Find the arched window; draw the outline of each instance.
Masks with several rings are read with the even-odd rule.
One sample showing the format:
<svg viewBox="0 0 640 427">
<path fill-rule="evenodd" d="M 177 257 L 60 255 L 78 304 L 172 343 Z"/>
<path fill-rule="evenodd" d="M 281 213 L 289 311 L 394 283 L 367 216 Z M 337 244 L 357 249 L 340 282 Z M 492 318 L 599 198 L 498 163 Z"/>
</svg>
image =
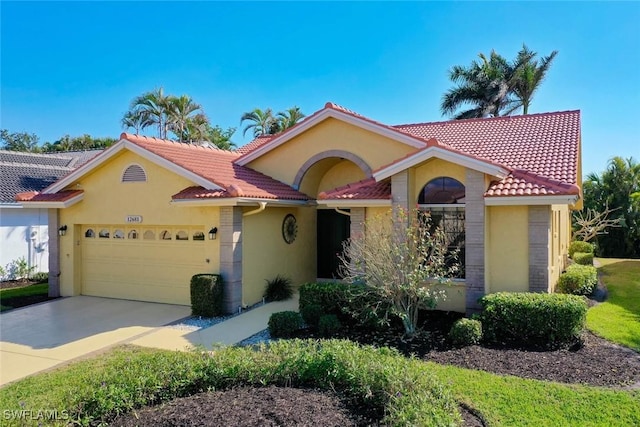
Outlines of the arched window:
<svg viewBox="0 0 640 427">
<path fill-rule="evenodd" d="M 95 233 L 93 229 L 87 229 L 85 233 L 85 238 L 95 238 Z"/>
<path fill-rule="evenodd" d="M 176 233 L 176 240 L 188 240 L 188 235 L 186 231 L 181 230 Z"/>
<path fill-rule="evenodd" d="M 116 229 L 113 234 L 113 238 L 116 239 L 124 239 L 124 233 L 122 230 L 118 229 Z"/>
<path fill-rule="evenodd" d="M 197 241 L 204 241 L 205 239 L 204 232 L 200 231 L 197 231 L 193 233 L 192 240 Z"/>
<path fill-rule="evenodd" d="M 110 237 L 110 233 L 109 229 L 101 229 L 99 233 L 99 238 L 108 238 Z"/>
<path fill-rule="evenodd" d="M 126 168 L 122 176 L 122 183 L 129 182 L 146 182 L 147 178 L 146 173 L 142 167 L 136 164 L 132 164 Z"/>
<path fill-rule="evenodd" d="M 143 235 L 144 240 L 155 240 L 155 235 L 154 231 L 150 230 L 146 230 Z"/>
<path fill-rule="evenodd" d="M 172 239 L 172 235 L 170 231 L 168 230 L 163 230 L 160 234 L 159 236 L 161 240 L 170 240 Z"/>
<path fill-rule="evenodd" d="M 128 239 L 138 239 L 138 234 L 137 230 L 133 229 L 135 230 L 130 230 L 128 234 Z"/>
<path fill-rule="evenodd" d="M 430 215 L 433 227 L 441 226 L 447 238 L 450 254 L 459 249 L 457 262 L 459 263 L 460 270 L 456 277 L 461 278 L 465 278 L 465 210 L 464 206 L 465 200 L 465 186 L 460 182 L 453 178 L 447 177 L 438 177 L 428 182 L 421 191 L 418 198 L 418 205 L 420 210 Z M 450 262 L 455 262 L 452 257 Z"/>
</svg>

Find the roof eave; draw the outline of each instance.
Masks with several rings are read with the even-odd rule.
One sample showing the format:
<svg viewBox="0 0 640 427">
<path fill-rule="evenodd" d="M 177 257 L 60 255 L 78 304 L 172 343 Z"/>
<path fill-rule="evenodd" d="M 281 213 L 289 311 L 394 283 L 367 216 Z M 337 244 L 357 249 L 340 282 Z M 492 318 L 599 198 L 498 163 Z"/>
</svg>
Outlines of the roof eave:
<svg viewBox="0 0 640 427">
<path fill-rule="evenodd" d="M 573 205 L 580 199 L 579 195 L 544 195 L 542 196 L 485 196 L 484 201 L 486 206 L 502 206 L 525 205 L 553 205 L 560 204 Z"/>
<path fill-rule="evenodd" d="M 181 207 L 227 206 L 253 206 L 262 202 L 266 202 L 267 205 L 276 206 L 304 206 L 312 204 L 312 201 L 308 200 L 296 200 L 278 199 L 258 198 L 237 197 L 233 198 L 204 198 L 182 199 L 174 199 L 170 202 L 172 206 Z"/>
<path fill-rule="evenodd" d="M 82 193 L 63 201 L 49 201 L 51 202 L 43 201 L 33 201 L 35 202 L 28 201 L 24 201 L 18 203 L 25 208 L 39 208 L 58 209 L 62 209 L 70 207 L 83 200 L 84 193 Z"/>
<path fill-rule="evenodd" d="M 432 158 L 436 158 L 460 165 L 501 179 L 507 176 L 509 172 L 506 168 L 500 166 L 492 163 L 455 152 L 441 147 L 432 146 L 414 153 L 414 154 L 373 172 L 373 176 L 376 182 L 390 177 L 409 168 L 417 165 Z"/>
<path fill-rule="evenodd" d="M 391 199 L 322 199 L 317 201 L 319 207 L 321 206 L 331 208 L 346 208 L 369 207 L 385 207 L 392 206 L 392 202 Z"/>
</svg>

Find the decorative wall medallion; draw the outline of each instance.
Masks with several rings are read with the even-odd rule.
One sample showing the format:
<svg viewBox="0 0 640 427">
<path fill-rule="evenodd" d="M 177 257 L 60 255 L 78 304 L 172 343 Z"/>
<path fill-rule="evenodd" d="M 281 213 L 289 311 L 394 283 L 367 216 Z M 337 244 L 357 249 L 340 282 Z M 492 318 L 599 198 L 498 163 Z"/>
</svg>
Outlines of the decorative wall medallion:
<svg viewBox="0 0 640 427">
<path fill-rule="evenodd" d="M 283 220 L 282 229 L 283 238 L 288 245 L 294 242 L 296 238 L 298 229 L 297 222 L 295 216 L 291 214 L 287 214 Z"/>
</svg>

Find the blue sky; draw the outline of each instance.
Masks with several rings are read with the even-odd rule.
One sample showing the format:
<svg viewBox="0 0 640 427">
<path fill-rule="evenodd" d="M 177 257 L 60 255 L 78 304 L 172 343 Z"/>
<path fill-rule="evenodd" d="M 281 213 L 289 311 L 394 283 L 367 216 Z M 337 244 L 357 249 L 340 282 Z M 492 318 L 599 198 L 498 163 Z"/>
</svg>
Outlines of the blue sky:
<svg viewBox="0 0 640 427">
<path fill-rule="evenodd" d="M 451 85 L 446 73 L 453 64 L 467 65 L 481 52 L 489 53 L 493 49 L 512 60 L 523 42 L 541 54 L 560 51 L 550 72 L 533 101 L 530 113 L 578 109 L 582 110 L 583 173 L 603 171 L 612 156 L 640 158 L 640 2 L 424 2 L 402 3 L 372 2 L 256 2 L 1 2 L 0 128 L 36 133 L 42 141 L 55 141 L 65 134 L 119 137 L 120 120 L 133 97 L 162 85 L 168 94 L 187 94 L 203 106 L 213 125 L 239 128 L 232 140 L 239 146 L 251 140 L 242 136 L 239 120 L 242 113 L 258 107 L 280 111 L 297 104 L 308 115 L 332 101 L 383 123 L 394 124 L 444 120 L 439 110 L 441 96 Z"/>
</svg>

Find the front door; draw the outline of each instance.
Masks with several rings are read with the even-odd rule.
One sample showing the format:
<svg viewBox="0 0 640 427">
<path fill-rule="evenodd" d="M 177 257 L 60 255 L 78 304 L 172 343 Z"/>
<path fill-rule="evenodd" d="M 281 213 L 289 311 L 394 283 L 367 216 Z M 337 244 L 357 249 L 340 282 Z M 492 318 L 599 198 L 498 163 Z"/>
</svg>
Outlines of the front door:
<svg viewBox="0 0 640 427">
<path fill-rule="evenodd" d="M 334 210 L 327 210 L 319 209 L 317 212 L 317 274 L 318 278 L 322 278 L 331 279 L 340 277 L 338 273 L 340 262 L 338 255 L 342 253 L 342 243 L 350 237 L 350 217 L 339 213 Z"/>
</svg>

